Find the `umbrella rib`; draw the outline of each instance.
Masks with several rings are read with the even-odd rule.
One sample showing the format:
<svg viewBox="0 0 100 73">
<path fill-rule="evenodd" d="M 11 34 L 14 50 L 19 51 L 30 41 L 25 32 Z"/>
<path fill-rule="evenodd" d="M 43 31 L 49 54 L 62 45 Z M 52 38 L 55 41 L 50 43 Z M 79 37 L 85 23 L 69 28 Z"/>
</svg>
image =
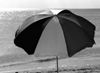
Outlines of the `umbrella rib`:
<svg viewBox="0 0 100 73">
<path fill-rule="evenodd" d="M 76 19 L 72 17 L 71 17 L 59 16 L 60 17 L 70 21 L 75 23 L 79 25 L 80 26 L 79 22 L 76 20 L 78 19 Z"/>
<path fill-rule="evenodd" d="M 63 17 L 65 16 L 59 16 L 65 19 L 75 23 L 79 25 L 80 26 L 79 29 L 81 26 L 79 22 L 78 23 L 76 19 L 76 22 L 74 19 Z M 81 28 L 85 33 L 89 40 L 90 39 L 92 39 L 88 36 L 90 36 L 85 29 Z"/>
</svg>

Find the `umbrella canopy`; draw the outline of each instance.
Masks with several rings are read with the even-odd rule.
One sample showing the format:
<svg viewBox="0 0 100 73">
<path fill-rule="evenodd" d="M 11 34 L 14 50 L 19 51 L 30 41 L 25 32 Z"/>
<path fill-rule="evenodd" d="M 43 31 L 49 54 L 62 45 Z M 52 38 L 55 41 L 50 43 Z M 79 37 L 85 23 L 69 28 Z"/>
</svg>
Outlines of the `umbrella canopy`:
<svg viewBox="0 0 100 73">
<path fill-rule="evenodd" d="M 94 39 L 95 29 L 96 28 L 91 22 L 84 18 L 80 16 L 75 14 L 68 10 L 62 10 L 57 14 L 53 15 L 52 13 L 45 13 L 34 15 L 25 20 L 25 21 L 21 26 L 21 27 L 17 29 L 15 36 L 14 42 L 16 46 L 23 48 L 29 55 L 33 54 L 38 57 L 52 56 L 67 57 L 65 56 L 70 57 L 72 56 L 83 49 L 85 49 L 87 47 L 92 47 L 95 43 Z"/>
</svg>

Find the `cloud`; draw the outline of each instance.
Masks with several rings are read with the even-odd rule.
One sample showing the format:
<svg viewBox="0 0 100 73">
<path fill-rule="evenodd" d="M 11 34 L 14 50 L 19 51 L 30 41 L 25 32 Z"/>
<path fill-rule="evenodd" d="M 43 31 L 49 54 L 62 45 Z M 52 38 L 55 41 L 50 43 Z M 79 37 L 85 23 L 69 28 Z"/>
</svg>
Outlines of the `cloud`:
<svg viewBox="0 0 100 73">
<path fill-rule="evenodd" d="M 100 1 L 98 0 L 0 0 L 0 8 L 100 8 Z"/>
</svg>

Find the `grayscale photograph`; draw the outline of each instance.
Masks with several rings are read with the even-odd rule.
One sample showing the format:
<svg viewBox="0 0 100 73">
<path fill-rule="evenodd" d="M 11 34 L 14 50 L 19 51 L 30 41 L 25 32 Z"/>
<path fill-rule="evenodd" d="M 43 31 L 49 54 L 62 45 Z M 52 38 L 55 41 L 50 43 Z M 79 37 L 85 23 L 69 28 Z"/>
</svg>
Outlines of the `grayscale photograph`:
<svg viewBox="0 0 100 73">
<path fill-rule="evenodd" d="M 23 1 L 15 0 L 0 0 L 0 73 L 100 73 L 100 22 L 100 1 L 96 0 L 87 0 L 87 2 L 83 0 L 78 0 L 72 1 L 74 0 L 45 0 L 41 1 L 37 0 L 21 0 Z"/>
</svg>

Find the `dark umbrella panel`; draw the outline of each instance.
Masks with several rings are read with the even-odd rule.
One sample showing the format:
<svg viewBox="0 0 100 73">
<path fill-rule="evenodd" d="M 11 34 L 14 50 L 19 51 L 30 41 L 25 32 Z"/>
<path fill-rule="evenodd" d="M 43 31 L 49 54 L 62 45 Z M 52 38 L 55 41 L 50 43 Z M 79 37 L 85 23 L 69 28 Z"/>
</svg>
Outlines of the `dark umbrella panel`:
<svg viewBox="0 0 100 73">
<path fill-rule="evenodd" d="M 33 55 L 42 57 L 46 56 L 56 56 L 63 57 L 67 56 L 70 57 L 72 56 L 83 49 L 85 49 L 87 47 L 92 47 L 95 43 L 94 39 L 95 31 L 95 26 L 90 22 L 84 18 L 75 14 L 68 10 L 62 10 L 62 11 L 57 14 L 58 15 L 44 14 L 39 14 L 31 17 L 27 19 L 23 25 L 16 31 L 16 35 L 14 41 L 15 45 L 22 48 L 29 54 L 35 54 Z M 29 21 L 31 22 L 26 22 Z"/>
<path fill-rule="evenodd" d="M 23 27 L 27 25 L 26 23 L 26 25 L 24 24 L 25 25 L 21 28 L 20 28 L 16 31 L 16 35 L 14 41 L 14 42 L 17 46 L 22 48 L 29 54 L 34 54 L 34 53 L 36 49 L 36 47 L 39 41 L 39 39 L 42 33 L 45 26 L 44 25 L 45 21 L 51 20 L 50 19 L 50 17 L 46 18 L 45 18 L 34 23 L 31 23 L 31 25 L 28 25 L 28 28 L 26 27 L 27 28 Z M 23 30 L 22 31 L 22 29 L 23 29 Z"/>
</svg>

